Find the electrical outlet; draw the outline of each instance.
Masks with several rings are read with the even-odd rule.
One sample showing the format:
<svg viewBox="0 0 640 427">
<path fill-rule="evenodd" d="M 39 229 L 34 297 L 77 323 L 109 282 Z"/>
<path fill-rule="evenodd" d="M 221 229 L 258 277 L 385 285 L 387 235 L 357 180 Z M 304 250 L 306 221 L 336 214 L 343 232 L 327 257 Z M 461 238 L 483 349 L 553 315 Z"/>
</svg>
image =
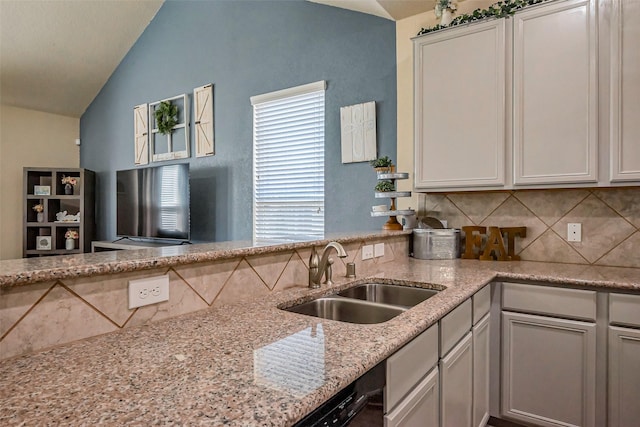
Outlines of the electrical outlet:
<svg viewBox="0 0 640 427">
<path fill-rule="evenodd" d="M 374 257 L 374 246 L 372 245 L 366 245 L 362 246 L 362 260 L 366 260 L 371 259 Z"/>
<path fill-rule="evenodd" d="M 162 276 L 133 280 L 129 281 L 128 285 L 129 301 L 129 309 L 131 309 L 170 300 L 169 299 L 169 278 L 167 274 Z"/>
<path fill-rule="evenodd" d="M 581 242 L 581 223 L 568 223 L 567 237 L 567 241 L 572 242 Z"/>
<path fill-rule="evenodd" d="M 376 243 L 374 247 L 374 257 L 380 257 L 384 256 L 384 243 Z"/>
</svg>

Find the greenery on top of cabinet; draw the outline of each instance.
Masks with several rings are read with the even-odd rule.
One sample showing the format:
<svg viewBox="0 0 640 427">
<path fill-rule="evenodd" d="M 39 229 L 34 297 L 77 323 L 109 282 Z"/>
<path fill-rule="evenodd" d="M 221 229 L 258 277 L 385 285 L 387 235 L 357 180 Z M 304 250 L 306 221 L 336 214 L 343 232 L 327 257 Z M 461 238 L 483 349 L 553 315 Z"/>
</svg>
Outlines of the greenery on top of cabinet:
<svg viewBox="0 0 640 427">
<path fill-rule="evenodd" d="M 452 20 L 450 24 L 446 25 L 438 25 L 428 28 L 422 28 L 418 34 L 418 36 L 422 35 L 445 28 L 456 26 L 490 18 L 505 18 L 512 15 L 519 10 L 529 6 L 531 6 L 547 2 L 552 0 L 504 0 L 492 5 L 486 9 L 477 9 L 470 13 L 461 15 Z"/>
</svg>

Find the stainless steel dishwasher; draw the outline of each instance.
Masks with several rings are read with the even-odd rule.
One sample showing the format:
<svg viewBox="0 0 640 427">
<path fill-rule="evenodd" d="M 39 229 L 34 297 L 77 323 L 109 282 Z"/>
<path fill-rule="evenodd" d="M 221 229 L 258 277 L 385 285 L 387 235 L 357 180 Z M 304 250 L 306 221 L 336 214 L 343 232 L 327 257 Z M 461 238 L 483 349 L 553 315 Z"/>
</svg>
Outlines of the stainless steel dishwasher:
<svg viewBox="0 0 640 427">
<path fill-rule="evenodd" d="M 384 401 L 385 373 L 385 362 L 381 362 L 315 410 L 293 426 L 295 427 L 341 427 L 345 426 L 356 427 L 382 427 L 384 423 Z"/>
</svg>

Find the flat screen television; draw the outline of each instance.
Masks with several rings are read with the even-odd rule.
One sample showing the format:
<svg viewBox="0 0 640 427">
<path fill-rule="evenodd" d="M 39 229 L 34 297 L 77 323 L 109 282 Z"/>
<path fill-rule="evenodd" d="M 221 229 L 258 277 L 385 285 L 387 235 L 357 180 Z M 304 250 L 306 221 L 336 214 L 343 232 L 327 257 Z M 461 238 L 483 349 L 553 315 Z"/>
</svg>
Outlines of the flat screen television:
<svg viewBox="0 0 640 427">
<path fill-rule="evenodd" d="M 117 236 L 122 237 L 133 237 L 153 239 L 189 241 L 190 237 L 190 206 L 189 183 L 189 164 L 175 164 L 163 166 L 151 167 L 116 171 L 117 187 Z"/>
</svg>

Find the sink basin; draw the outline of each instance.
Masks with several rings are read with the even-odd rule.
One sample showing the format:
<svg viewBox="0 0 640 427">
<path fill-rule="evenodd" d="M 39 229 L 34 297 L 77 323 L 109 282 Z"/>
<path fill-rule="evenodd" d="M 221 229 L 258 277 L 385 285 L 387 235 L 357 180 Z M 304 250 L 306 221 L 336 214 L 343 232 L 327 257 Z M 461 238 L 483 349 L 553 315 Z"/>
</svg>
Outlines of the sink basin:
<svg viewBox="0 0 640 427">
<path fill-rule="evenodd" d="M 326 319 L 361 324 L 368 324 L 383 323 L 404 312 L 406 308 L 392 306 L 360 300 L 337 297 L 323 297 L 292 307 L 285 309 L 286 311 L 318 317 Z"/>
<path fill-rule="evenodd" d="M 394 305 L 404 307 L 412 307 L 424 301 L 437 293 L 437 290 L 395 285 L 376 283 L 370 283 L 359 285 L 345 290 L 338 293 L 340 296 L 373 302 Z"/>
</svg>

